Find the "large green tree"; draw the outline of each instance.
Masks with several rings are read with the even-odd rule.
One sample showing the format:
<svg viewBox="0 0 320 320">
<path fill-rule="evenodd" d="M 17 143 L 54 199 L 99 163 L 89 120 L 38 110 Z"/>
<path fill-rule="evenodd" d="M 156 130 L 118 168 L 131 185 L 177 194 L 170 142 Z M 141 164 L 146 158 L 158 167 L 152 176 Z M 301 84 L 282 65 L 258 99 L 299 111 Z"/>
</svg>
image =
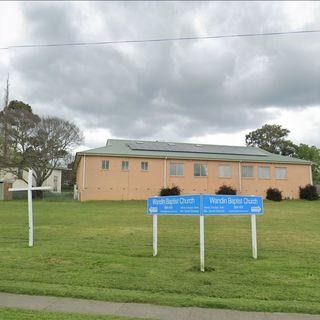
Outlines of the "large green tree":
<svg viewBox="0 0 320 320">
<path fill-rule="evenodd" d="M 265 150 L 273 153 L 278 154 L 289 156 L 293 156 L 301 159 L 311 161 L 312 163 L 312 167 L 313 181 L 316 183 L 320 183 L 320 149 L 314 146 L 310 146 L 306 144 L 300 143 L 299 145 L 295 145 L 292 141 L 286 139 L 290 131 L 280 125 L 270 125 L 266 124 L 260 128 L 253 131 L 246 135 L 246 146 L 252 146 L 259 147 Z"/>
<path fill-rule="evenodd" d="M 1 128 L 6 126 L 7 134 L 7 151 L 2 150 L 2 154 L 5 151 L 6 156 L 2 158 L 2 166 L 7 170 L 16 173 L 19 178 L 23 178 L 22 174 L 23 170 L 33 169 L 37 186 L 41 186 L 43 183 L 59 165 L 69 154 L 73 147 L 81 143 L 83 139 L 80 129 L 74 123 L 55 117 L 48 117 L 42 118 L 32 112 L 32 108 L 28 105 L 20 101 L 11 101 L 8 106 L 1 112 L 0 117 Z"/>
<path fill-rule="evenodd" d="M 7 168 L 7 169 L 15 167 L 15 170 L 18 169 L 18 175 L 21 179 L 22 169 L 30 165 L 26 156 L 26 152 L 30 144 L 30 139 L 34 134 L 35 127 L 40 120 L 39 116 L 35 115 L 32 111 L 31 106 L 20 101 L 11 101 L 0 114 L 0 121 L 3 132 L 3 137 L 4 141 L 2 145 L 2 161 L 1 166 Z"/>
<path fill-rule="evenodd" d="M 313 179 L 314 183 L 320 183 L 320 149 L 314 146 L 309 146 L 306 144 L 300 144 L 297 148 L 296 152 L 296 156 L 301 159 L 308 160 L 312 162 L 312 171 Z"/>
<path fill-rule="evenodd" d="M 280 125 L 273 125 L 265 124 L 264 126 L 251 132 L 245 136 L 245 141 L 247 146 L 252 146 L 261 148 L 272 153 L 288 156 L 294 156 L 296 152 L 296 145 L 291 141 L 286 138 L 290 132 L 289 130 L 284 128 Z"/>
</svg>

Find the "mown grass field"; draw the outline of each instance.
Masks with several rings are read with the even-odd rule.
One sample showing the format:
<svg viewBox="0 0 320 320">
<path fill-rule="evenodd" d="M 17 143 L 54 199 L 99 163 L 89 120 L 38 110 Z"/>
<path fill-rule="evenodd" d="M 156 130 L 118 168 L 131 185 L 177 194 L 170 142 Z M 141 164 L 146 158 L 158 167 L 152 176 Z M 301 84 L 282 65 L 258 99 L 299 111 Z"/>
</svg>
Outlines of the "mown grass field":
<svg viewBox="0 0 320 320">
<path fill-rule="evenodd" d="M 159 240 L 159 257 L 152 257 L 152 217 L 145 214 L 146 201 L 92 202 L 83 203 L 39 201 L 34 202 L 35 219 L 35 248 L 28 248 L 27 205 L 25 201 L 0 202 L 0 291 L 19 293 L 75 297 L 125 302 L 138 302 L 178 306 L 189 306 L 227 308 L 247 310 L 320 313 L 320 202 L 295 201 L 265 202 L 265 214 L 257 218 L 258 250 L 258 260 L 251 258 L 250 216 L 205 217 L 206 266 L 210 271 L 203 273 L 199 271 L 199 216 L 162 216 L 158 218 Z"/>
<path fill-rule="evenodd" d="M 0 308 L 0 319 L 9 320 L 134 320 L 138 318 L 126 317 L 102 316 L 88 315 L 78 314 L 64 313 L 56 312 L 40 311 L 26 310 L 18 309 L 4 308 Z"/>
</svg>

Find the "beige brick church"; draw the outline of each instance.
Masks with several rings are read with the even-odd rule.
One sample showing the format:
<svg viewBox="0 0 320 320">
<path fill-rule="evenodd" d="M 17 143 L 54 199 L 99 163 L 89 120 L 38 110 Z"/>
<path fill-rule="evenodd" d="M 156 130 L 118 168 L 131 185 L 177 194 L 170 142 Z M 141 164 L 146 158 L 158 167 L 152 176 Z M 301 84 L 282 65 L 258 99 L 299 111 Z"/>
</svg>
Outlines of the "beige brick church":
<svg viewBox="0 0 320 320">
<path fill-rule="evenodd" d="M 77 153 L 75 163 L 77 174 L 77 192 L 81 201 L 94 200 L 116 200 L 145 199 L 159 194 L 160 188 L 175 185 L 182 189 L 182 194 L 197 194 L 201 193 L 214 194 L 222 184 L 234 187 L 239 195 L 255 195 L 266 196 L 266 188 L 275 187 L 282 191 L 284 197 L 299 198 L 299 186 L 304 186 L 312 182 L 311 163 L 304 160 L 273 154 L 255 147 L 228 146 L 186 143 L 108 139 L 106 146 Z"/>
</svg>

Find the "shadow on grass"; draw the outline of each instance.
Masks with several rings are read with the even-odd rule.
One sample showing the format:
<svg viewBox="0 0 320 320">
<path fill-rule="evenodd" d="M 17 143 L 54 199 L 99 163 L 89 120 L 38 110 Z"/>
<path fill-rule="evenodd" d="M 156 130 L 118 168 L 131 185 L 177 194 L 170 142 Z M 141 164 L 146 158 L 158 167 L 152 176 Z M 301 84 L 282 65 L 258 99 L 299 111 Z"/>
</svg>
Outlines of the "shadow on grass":
<svg viewBox="0 0 320 320">
<path fill-rule="evenodd" d="M 200 273 L 203 271 L 200 270 L 200 266 L 198 264 L 197 266 L 193 266 L 186 271 L 188 271 Z M 206 267 L 205 268 L 205 272 L 213 272 L 217 270 L 213 267 L 208 266 Z"/>
</svg>

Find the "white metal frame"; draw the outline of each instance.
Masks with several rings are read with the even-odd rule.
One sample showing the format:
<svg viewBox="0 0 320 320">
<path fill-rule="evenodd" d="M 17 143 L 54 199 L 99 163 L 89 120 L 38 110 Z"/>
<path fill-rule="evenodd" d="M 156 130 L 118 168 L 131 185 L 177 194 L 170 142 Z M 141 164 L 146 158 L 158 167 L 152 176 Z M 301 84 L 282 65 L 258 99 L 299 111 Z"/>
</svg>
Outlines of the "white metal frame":
<svg viewBox="0 0 320 320">
<path fill-rule="evenodd" d="M 201 207 L 200 220 L 200 269 L 203 273 L 205 270 L 205 253 L 204 222 L 204 216 L 202 213 L 202 209 Z M 251 229 L 252 251 L 252 257 L 257 260 L 257 246 L 256 223 L 256 216 L 255 214 L 251 214 Z M 157 256 L 158 252 L 158 223 L 157 214 L 153 214 L 153 256 Z M 200 201 L 202 207 L 202 200 L 201 202 Z"/>
<path fill-rule="evenodd" d="M 34 227 L 33 216 L 32 195 L 32 191 L 35 190 L 50 190 L 53 188 L 49 187 L 32 187 L 33 174 L 33 170 L 29 170 L 28 177 L 28 184 L 26 188 L 9 188 L 9 191 L 13 192 L 20 191 L 27 191 L 28 193 L 28 216 L 29 236 L 29 247 L 33 247 L 34 243 Z"/>
</svg>

